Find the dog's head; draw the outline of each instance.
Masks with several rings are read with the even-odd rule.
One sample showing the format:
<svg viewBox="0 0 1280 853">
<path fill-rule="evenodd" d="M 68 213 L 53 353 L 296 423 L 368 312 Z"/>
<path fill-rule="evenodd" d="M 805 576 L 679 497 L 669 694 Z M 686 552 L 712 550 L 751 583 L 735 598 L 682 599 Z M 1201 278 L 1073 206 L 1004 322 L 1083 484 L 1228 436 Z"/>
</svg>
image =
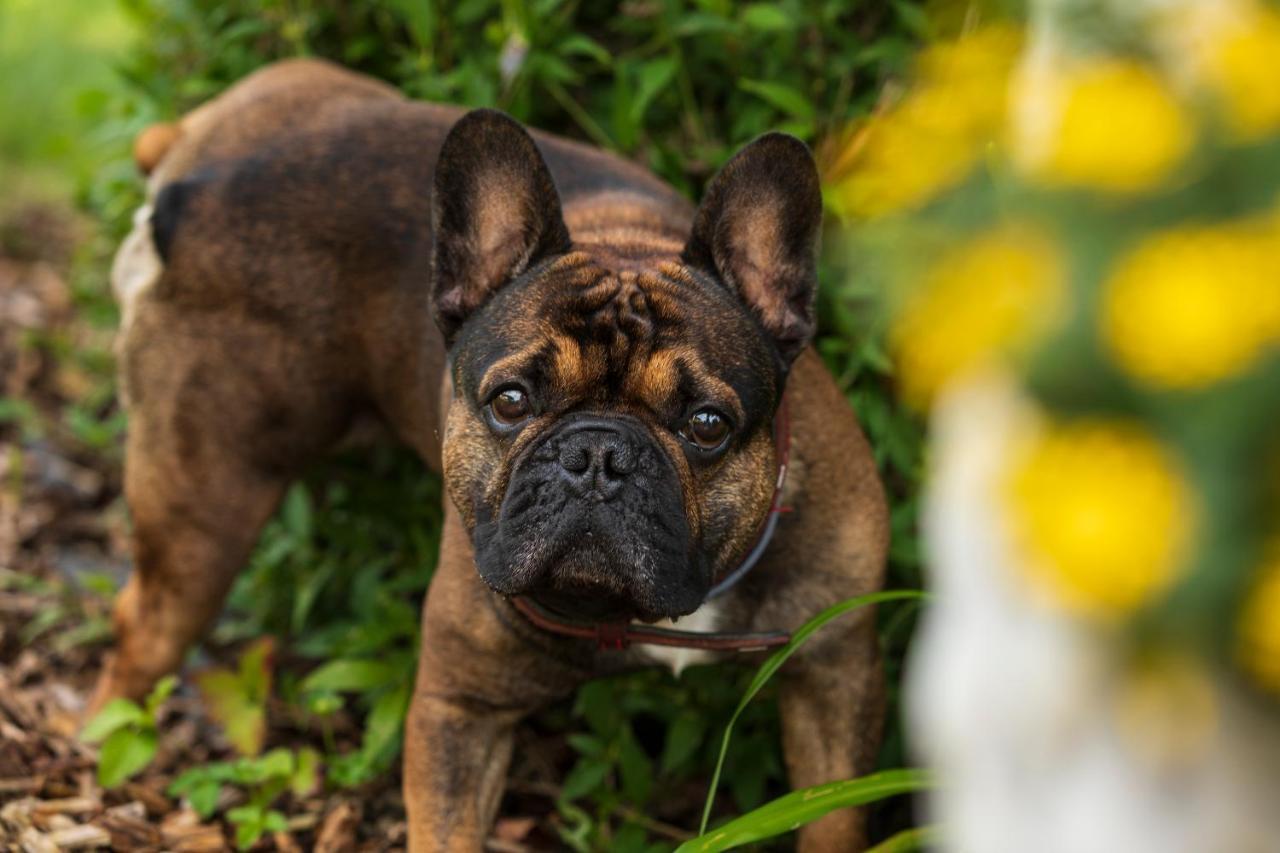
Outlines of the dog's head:
<svg viewBox="0 0 1280 853">
<path fill-rule="evenodd" d="M 460 119 L 442 146 L 435 177 L 433 310 L 448 345 L 453 392 L 443 450 L 447 489 L 472 535 L 477 567 L 484 580 L 500 593 L 527 595 L 566 615 L 587 619 L 656 618 L 689 614 L 701 604 L 716 574 L 734 567 L 751 546 L 769 508 L 776 475 L 772 422 L 789 366 L 814 333 L 814 256 L 821 216 L 819 184 L 811 156 L 801 141 L 778 133 L 761 137 L 740 151 L 711 182 L 682 251 L 639 258 L 572 245 L 550 171 L 526 130 L 503 114 L 482 109 Z"/>
</svg>

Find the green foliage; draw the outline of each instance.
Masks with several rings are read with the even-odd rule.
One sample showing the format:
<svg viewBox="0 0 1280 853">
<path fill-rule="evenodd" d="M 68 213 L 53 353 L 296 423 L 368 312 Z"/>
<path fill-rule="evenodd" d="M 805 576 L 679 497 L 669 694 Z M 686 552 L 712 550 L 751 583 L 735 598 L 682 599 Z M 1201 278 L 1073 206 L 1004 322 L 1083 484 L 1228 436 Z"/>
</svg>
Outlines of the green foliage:
<svg viewBox="0 0 1280 853">
<path fill-rule="evenodd" d="M 916 769 L 898 769 L 878 772 L 859 779 L 838 781 L 795 791 L 680 846 L 676 853 L 714 853 L 776 836 L 818 819 L 837 809 L 863 805 L 892 796 L 923 791 L 934 786 L 930 772 Z"/>
<path fill-rule="evenodd" d="M 171 675 L 158 682 L 142 706 L 125 699 L 115 699 L 108 703 L 85 726 L 81 733 L 82 739 L 88 742 L 101 742 L 98 770 L 98 781 L 103 787 L 114 788 L 138 773 L 150 763 L 156 752 L 158 744 L 158 710 L 172 692 L 178 682 Z"/>
<path fill-rule="evenodd" d="M 923 826 L 904 830 L 867 850 L 866 853 L 911 853 L 918 850 L 931 849 L 937 846 L 941 840 L 941 832 L 937 826 Z"/>
<path fill-rule="evenodd" d="M 197 675 L 196 680 L 210 715 L 223 729 L 228 740 L 241 755 L 252 756 L 262 751 L 266 735 L 266 703 L 271 693 L 273 640 L 269 637 L 262 637 L 242 653 L 236 670 L 225 668 L 214 668 Z"/>
<path fill-rule="evenodd" d="M 123 68 L 142 104 L 134 112 L 173 116 L 210 97 L 240 77 L 272 59 L 300 55 L 325 56 L 396 83 L 416 98 L 501 108 L 536 126 L 580 137 L 641 158 L 682 189 L 692 192 L 737 146 L 768 129 L 785 129 L 810 140 L 865 110 L 876 95 L 875 82 L 902 69 L 921 25 L 913 4 L 824 0 L 781 0 L 771 3 L 734 4 L 727 0 L 594 4 L 563 0 L 467 0 L 459 3 L 302 0 L 284 5 L 255 0 L 125 0 L 137 28 L 149 36 Z"/>
<path fill-rule="evenodd" d="M 283 831 L 286 827 L 285 815 L 271 807 L 286 790 L 299 798 L 311 793 L 319 783 L 319 754 L 314 750 L 305 748 L 296 752 L 285 749 L 275 749 L 255 758 L 242 758 L 232 762 L 215 762 L 195 767 L 183 773 L 169 785 L 168 794 L 183 797 L 202 818 L 207 819 L 214 815 L 225 788 L 229 786 L 240 789 L 245 794 L 245 803 L 227 810 L 226 817 L 236 828 L 236 844 L 241 849 L 251 848 L 265 832 Z"/>
<path fill-rule="evenodd" d="M 84 145 L 84 136 L 99 117 L 100 99 L 93 94 L 111 83 L 110 51 L 128 42 L 130 33 L 113 0 L 78 0 L 74 3 L 48 3 L 41 0 L 7 0 L 0 7 L 0 78 L 8 82 L 0 91 L 0 182 L 6 187 L 6 203 L 19 193 L 46 196 L 69 191 L 77 181 L 88 180 L 97 164 L 92 145 Z"/>
</svg>

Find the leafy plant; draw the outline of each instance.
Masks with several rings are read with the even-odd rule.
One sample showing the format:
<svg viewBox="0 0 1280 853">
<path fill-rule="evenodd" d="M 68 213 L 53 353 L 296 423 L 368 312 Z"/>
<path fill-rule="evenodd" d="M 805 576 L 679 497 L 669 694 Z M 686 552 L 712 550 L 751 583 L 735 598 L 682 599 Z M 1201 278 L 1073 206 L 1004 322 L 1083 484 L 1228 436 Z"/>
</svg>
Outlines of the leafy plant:
<svg viewBox="0 0 1280 853">
<path fill-rule="evenodd" d="M 160 707 L 176 687 L 177 681 L 172 675 L 159 681 L 141 706 L 127 699 L 119 698 L 108 703 L 85 726 L 81 733 L 82 739 L 88 742 L 101 742 L 97 775 L 99 784 L 107 788 L 114 788 L 138 773 L 150 763 L 158 749 L 158 715 Z"/>
<path fill-rule="evenodd" d="M 300 798 L 312 792 L 319 783 L 319 754 L 313 749 L 307 748 L 294 752 L 280 747 L 255 758 L 243 758 L 230 762 L 214 762 L 192 768 L 175 779 L 168 788 L 169 795 L 184 797 L 193 809 L 204 819 L 212 818 L 227 785 L 237 787 L 246 793 L 248 801 L 227 810 L 226 817 L 236 828 L 236 845 L 242 849 L 250 848 L 265 832 L 283 831 L 287 826 L 286 815 L 270 807 L 287 790 Z"/>
<path fill-rule="evenodd" d="M 792 792 L 680 846 L 676 853 L 718 853 L 751 842 L 769 838 L 795 830 L 798 826 L 815 820 L 837 809 L 863 805 L 891 796 L 927 790 L 933 786 L 932 774 L 917 768 L 881 771 L 858 779 L 837 781 Z"/>
<path fill-rule="evenodd" d="M 241 654 L 236 671 L 225 668 L 212 668 L 198 675 L 196 680 L 211 717 L 223 728 L 225 736 L 240 754 L 248 756 L 256 755 L 262 750 L 266 735 L 266 704 L 271 692 L 274 642 L 271 637 L 264 637 L 254 643 Z"/>
</svg>

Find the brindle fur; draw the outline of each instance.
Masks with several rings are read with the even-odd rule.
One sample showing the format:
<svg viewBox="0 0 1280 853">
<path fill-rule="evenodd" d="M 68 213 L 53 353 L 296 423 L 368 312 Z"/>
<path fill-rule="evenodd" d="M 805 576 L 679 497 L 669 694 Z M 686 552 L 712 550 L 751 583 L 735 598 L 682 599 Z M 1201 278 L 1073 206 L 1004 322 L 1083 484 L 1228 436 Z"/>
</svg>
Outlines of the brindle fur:
<svg viewBox="0 0 1280 853">
<path fill-rule="evenodd" d="M 479 850 L 499 804 L 516 722 L 590 678 L 647 664 L 643 650 L 607 651 L 535 630 L 476 571 L 471 533 L 481 508 L 496 512 L 520 449 L 563 412 L 588 405 L 626 412 L 649 426 L 678 470 L 688 523 L 722 569 L 746 552 L 769 503 L 775 466 L 769 421 L 785 378 L 792 424 L 789 508 L 763 561 L 722 603 L 720 630 L 790 629 L 830 603 L 881 587 L 887 539 L 886 508 L 869 448 L 845 400 L 807 342 L 812 332 L 812 309 L 796 282 L 809 275 L 813 197 L 792 198 L 787 182 L 812 196 L 811 165 L 784 175 L 796 152 L 777 139 L 769 157 L 733 161 L 745 180 L 717 181 L 700 211 L 639 167 L 582 145 L 534 133 L 550 177 L 540 185 L 499 117 L 475 118 L 471 146 L 497 133 L 497 153 L 476 167 L 462 161 L 436 175 L 436 221 L 445 223 L 432 287 L 433 165 L 460 110 L 406 101 L 387 86 L 315 61 L 291 61 L 261 71 L 138 147 L 155 209 L 151 228 L 164 271 L 133 303 L 120 343 L 122 380 L 131 413 L 124 486 L 134 522 L 135 571 L 115 604 L 116 647 L 94 699 L 144 695 L 211 626 L 230 584 L 290 481 L 370 415 L 438 470 L 444 465 L 448 492 L 439 566 L 425 604 L 421 664 L 406 733 L 404 784 L 412 850 Z M 827 628 L 783 670 L 781 702 L 786 760 L 795 787 L 855 776 L 870 769 L 880 734 L 883 689 L 872 615 L 866 611 Z M 683 382 L 712 388 L 743 427 L 734 450 L 712 466 L 691 466 L 668 427 Z M 484 424 L 476 393 L 536 361 L 556 399 L 507 448 Z M 862 814 L 845 809 L 801 830 L 802 851 L 851 850 L 864 845 Z M 453 345 L 453 387 L 433 312 Z M 746 198 L 753 185 L 773 201 L 774 217 Z M 543 207 L 548 192 L 562 204 L 562 224 Z M 778 287 L 756 273 L 781 269 Z M 525 284 L 504 286 L 515 270 Z"/>
</svg>

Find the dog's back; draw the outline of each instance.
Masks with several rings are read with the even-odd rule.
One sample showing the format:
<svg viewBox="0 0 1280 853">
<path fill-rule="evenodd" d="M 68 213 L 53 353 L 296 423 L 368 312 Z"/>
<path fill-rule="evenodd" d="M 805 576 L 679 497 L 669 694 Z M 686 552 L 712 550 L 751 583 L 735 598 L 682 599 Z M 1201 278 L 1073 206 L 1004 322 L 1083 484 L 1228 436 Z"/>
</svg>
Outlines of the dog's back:
<svg viewBox="0 0 1280 853">
<path fill-rule="evenodd" d="M 152 324 L 187 323 L 202 313 L 219 312 L 218 335 L 268 322 L 309 343 L 307 357 L 316 379 L 353 413 L 363 407 L 381 414 L 428 462 L 437 463 L 438 392 L 444 352 L 429 309 L 432 173 L 442 140 L 464 109 L 407 100 L 392 87 L 319 60 L 293 60 L 266 67 L 173 124 L 152 126 L 139 137 L 134 155 L 148 176 L 148 200 L 113 269 L 113 283 L 125 317 L 121 348 L 125 397 L 142 385 L 132 374 L 145 369 L 137 354 L 152 338 L 133 328 L 136 317 L 149 314 Z M 611 245 L 668 243 L 677 252 L 693 213 L 688 202 L 645 170 L 619 157 L 560 138 L 534 132 L 564 203 L 565 220 L 576 240 L 606 239 Z M 421 396 L 405 400 L 404 388 L 421 389 Z M 265 356 L 246 348 L 244 359 Z"/>
</svg>

